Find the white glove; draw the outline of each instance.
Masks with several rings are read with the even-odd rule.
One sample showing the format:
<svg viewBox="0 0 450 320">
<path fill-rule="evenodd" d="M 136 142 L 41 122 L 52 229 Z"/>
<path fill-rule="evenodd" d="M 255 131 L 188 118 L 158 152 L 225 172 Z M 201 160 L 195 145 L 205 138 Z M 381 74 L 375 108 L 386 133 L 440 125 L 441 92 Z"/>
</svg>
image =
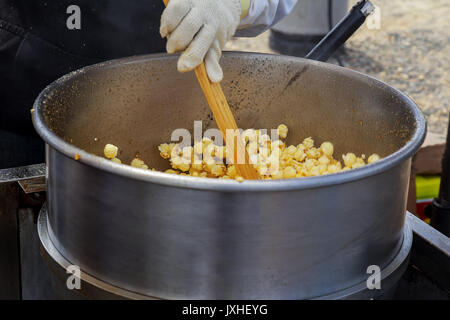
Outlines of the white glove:
<svg viewBox="0 0 450 320">
<path fill-rule="evenodd" d="M 220 82 L 223 77 L 223 72 L 220 66 L 219 61 L 222 54 L 222 50 L 227 42 L 235 33 L 240 21 L 241 9 L 241 4 L 240 0 L 171 0 L 162 14 L 160 32 L 162 37 L 168 38 L 166 49 L 168 53 L 173 53 L 179 51 L 183 51 L 178 61 L 178 70 L 181 72 L 191 71 L 205 60 L 205 64 L 208 75 L 212 82 Z"/>
</svg>

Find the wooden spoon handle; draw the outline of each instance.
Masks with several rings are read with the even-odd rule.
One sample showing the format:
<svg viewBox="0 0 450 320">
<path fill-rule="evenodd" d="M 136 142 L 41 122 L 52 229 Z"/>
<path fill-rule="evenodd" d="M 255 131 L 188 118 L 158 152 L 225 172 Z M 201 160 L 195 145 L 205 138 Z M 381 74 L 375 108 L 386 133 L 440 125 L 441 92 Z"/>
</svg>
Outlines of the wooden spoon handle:
<svg viewBox="0 0 450 320">
<path fill-rule="evenodd" d="M 219 83 L 212 83 L 208 77 L 204 61 L 199 66 L 195 68 L 195 74 L 204 94 L 218 126 L 221 132 L 225 142 L 228 146 L 232 145 L 234 150 L 234 157 L 233 161 L 236 167 L 237 173 L 245 179 L 250 179 L 254 180 L 259 179 L 258 171 L 250 164 L 248 155 L 243 140 L 242 140 L 235 120 L 222 89 Z M 227 130 L 234 130 L 235 141 L 226 141 L 227 137 Z M 244 163 L 238 163 L 238 152 L 244 152 Z M 167 6 L 169 0 L 163 0 L 164 4 Z"/>
</svg>

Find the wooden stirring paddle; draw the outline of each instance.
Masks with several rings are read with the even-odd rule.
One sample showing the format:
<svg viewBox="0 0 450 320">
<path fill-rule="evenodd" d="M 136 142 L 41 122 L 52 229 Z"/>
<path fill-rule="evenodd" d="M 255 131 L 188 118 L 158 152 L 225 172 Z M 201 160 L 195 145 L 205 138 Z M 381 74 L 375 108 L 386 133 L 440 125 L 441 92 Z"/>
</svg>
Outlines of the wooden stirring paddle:
<svg viewBox="0 0 450 320">
<path fill-rule="evenodd" d="M 238 130 L 238 127 L 221 87 L 219 83 L 215 83 L 211 82 L 207 74 L 204 62 L 202 64 L 195 68 L 195 74 L 205 96 L 217 124 L 228 147 L 233 146 L 234 150 L 234 157 L 233 161 L 235 165 L 238 175 L 242 176 L 245 179 L 253 180 L 260 179 L 257 170 L 249 163 L 249 157 L 242 139 Z M 233 138 L 236 141 L 229 141 L 227 144 L 227 130 L 233 130 Z M 244 152 L 244 163 L 237 163 L 239 158 L 238 152 Z M 166 7 L 170 0 L 163 0 Z"/>
</svg>

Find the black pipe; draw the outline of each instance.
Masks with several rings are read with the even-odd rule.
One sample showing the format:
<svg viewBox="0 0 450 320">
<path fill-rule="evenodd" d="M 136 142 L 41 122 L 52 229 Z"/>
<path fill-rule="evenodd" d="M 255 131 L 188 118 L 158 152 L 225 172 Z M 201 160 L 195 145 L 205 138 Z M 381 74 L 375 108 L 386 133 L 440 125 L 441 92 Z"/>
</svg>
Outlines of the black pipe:
<svg viewBox="0 0 450 320">
<path fill-rule="evenodd" d="M 449 124 L 446 143 L 445 149 L 442 161 L 442 169 L 439 196 L 438 198 L 433 200 L 433 203 L 426 207 L 425 213 L 431 220 L 430 224 L 436 229 L 450 238 L 450 115 L 449 117 Z"/>
<path fill-rule="evenodd" d="M 364 0 L 357 3 L 350 11 L 306 56 L 306 58 L 319 61 L 327 61 L 332 54 L 348 40 L 365 21 L 367 16 L 373 11 L 374 7 L 369 1 Z"/>
<path fill-rule="evenodd" d="M 442 161 L 442 173 L 440 187 L 439 195 L 439 199 L 442 204 L 446 206 L 450 206 L 450 115 L 449 118 L 449 124 L 447 136 L 446 145 Z"/>
</svg>

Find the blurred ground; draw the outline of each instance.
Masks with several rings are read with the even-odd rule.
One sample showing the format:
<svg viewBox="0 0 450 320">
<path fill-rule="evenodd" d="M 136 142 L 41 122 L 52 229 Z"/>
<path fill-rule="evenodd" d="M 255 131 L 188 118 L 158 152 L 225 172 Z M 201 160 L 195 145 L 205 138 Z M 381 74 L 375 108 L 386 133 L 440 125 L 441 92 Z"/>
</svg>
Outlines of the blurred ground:
<svg viewBox="0 0 450 320">
<path fill-rule="evenodd" d="M 419 106 L 427 118 L 429 131 L 442 135 L 446 133 L 450 103 L 450 0 L 372 0 L 373 3 L 381 8 L 382 25 L 380 30 L 369 30 L 365 25 L 347 42 L 345 51 L 340 57 L 341 63 L 345 66 L 373 76 L 388 83 L 409 95 Z M 269 47 L 268 43 L 270 31 L 255 38 L 245 38 L 235 39 L 228 44 L 226 50 L 233 50 L 274 53 Z M 349 1 L 350 7 L 357 1 Z M 330 63 L 338 63 L 334 58 Z"/>
</svg>

